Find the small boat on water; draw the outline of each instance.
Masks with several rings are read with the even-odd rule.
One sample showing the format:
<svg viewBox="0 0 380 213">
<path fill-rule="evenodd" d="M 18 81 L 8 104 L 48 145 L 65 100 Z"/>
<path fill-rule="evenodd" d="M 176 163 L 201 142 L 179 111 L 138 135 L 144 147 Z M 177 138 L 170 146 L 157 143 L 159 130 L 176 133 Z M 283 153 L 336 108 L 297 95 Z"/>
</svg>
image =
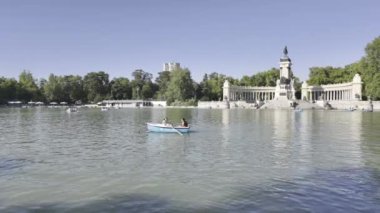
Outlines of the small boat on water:
<svg viewBox="0 0 380 213">
<path fill-rule="evenodd" d="M 151 123 L 147 123 L 147 127 L 149 132 L 153 132 L 170 133 L 187 133 L 190 131 L 190 127 L 177 126 L 173 126 L 170 124 Z"/>
<path fill-rule="evenodd" d="M 110 109 L 106 107 L 101 107 L 101 111 L 108 111 Z"/>
<path fill-rule="evenodd" d="M 66 112 L 69 113 L 78 112 L 78 108 L 76 107 L 70 107 L 66 109 Z"/>
</svg>

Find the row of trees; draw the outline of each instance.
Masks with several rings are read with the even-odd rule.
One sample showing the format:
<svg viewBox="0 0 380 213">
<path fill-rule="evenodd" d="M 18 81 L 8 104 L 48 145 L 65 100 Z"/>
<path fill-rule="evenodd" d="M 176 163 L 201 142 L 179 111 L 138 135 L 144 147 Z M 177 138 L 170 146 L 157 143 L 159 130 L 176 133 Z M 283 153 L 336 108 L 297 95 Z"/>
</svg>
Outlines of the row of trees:
<svg viewBox="0 0 380 213">
<path fill-rule="evenodd" d="M 250 86 L 271 86 L 275 85 L 275 81 L 278 77 L 278 70 L 274 69 L 264 72 L 259 73 L 250 77 L 246 76 L 239 80 L 215 72 L 210 74 L 205 74 L 202 81 L 199 84 L 192 79 L 190 70 L 186 69 L 179 69 L 172 71 L 165 71 L 158 73 L 158 77 L 153 81 L 153 75 L 140 69 L 132 73 L 132 80 L 125 77 L 115 78 L 109 81 L 109 75 L 103 71 L 95 72 L 90 72 L 83 77 L 76 75 L 71 75 L 59 76 L 51 74 L 47 80 L 43 79 L 35 80 L 30 71 L 24 71 L 19 75 L 19 80 L 4 78 L 0 78 L 0 103 L 4 104 L 8 101 L 13 100 L 19 100 L 25 102 L 32 101 L 55 102 L 82 103 L 96 103 L 102 100 L 109 99 L 121 100 L 124 99 L 146 99 L 165 100 L 172 105 L 194 105 L 199 100 L 207 101 L 216 100 L 221 100 L 223 95 L 223 85 L 225 80 L 229 80 L 232 84 Z"/>
<path fill-rule="evenodd" d="M 380 100 L 380 37 L 377 37 L 370 43 L 366 46 L 365 51 L 366 55 L 358 61 L 354 63 L 348 65 L 344 67 L 333 67 L 329 66 L 325 67 L 314 67 L 310 68 L 309 78 L 308 83 L 310 85 L 317 85 L 332 84 L 348 82 L 352 81 L 355 74 L 358 73 L 361 75 L 363 83 L 363 98 L 366 99 L 369 97 L 374 100 Z"/>
<path fill-rule="evenodd" d="M 31 72 L 25 70 L 20 74 L 18 82 L 16 79 L 0 77 L 0 104 L 8 103 L 6 101 L 17 100 L 25 102 L 32 101 L 54 102 L 83 103 L 95 103 L 105 99 L 113 99 L 117 100 L 126 99 L 148 99 L 165 100 L 172 105 L 190 105 L 194 104 L 199 100 L 206 101 L 217 100 L 221 100 L 223 95 L 223 84 L 225 80 L 229 80 L 231 84 L 245 86 L 275 86 L 277 78 L 279 80 L 279 70 L 275 68 L 255 74 L 251 76 L 243 76 L 240 80 L 217 73 L 205 74 L 201 82 L 197 83 L 192 79 L 190 70 L 185 68 L 172 71 L 165 71 L 158 73 L 158 77 L 153 80 L 153 75 L 140 69 L 133 72 L 131 80 L 125 77 L 115 78 L 109 81 L 109 75 L 103 71 L 95 72 L 90 72 L 83 77 L 76 75 L 71 75 L 59 76 L 51 74 L 47 80 L 43 79 L 35 80 Z M 308 84 L 315 85 L 330 84 L 348 82 L 352 80 L 353 76 L 357 73 L 361 74 L 364 83 L 363 92 L 363 97 L 370 96 L 375 100 L 380 100 L 380 36 L 365 47 L 366 55 L 358 62 L 348 65 L 343 68 L 325 67 L 314 67 L 310 68 Z M 300 90 L 301 83 L 297 77 L 295 77 L 295 84 L 296 90 Z"/>
</svg>

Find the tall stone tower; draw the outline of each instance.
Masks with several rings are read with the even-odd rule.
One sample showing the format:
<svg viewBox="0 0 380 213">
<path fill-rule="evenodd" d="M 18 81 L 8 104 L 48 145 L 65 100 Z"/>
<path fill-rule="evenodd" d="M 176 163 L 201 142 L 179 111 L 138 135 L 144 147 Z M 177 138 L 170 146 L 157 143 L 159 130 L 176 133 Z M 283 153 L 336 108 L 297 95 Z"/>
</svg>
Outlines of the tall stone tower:
<svg viewBox="0 0 380 213">
<path fill-rule="evenodd" d="M 280 58 L 280 79 L 277 80 L 276 87 L 275 96 L 275 100 L 294 100 L 295 98 L 295 94 L 294 83 L 293 74 L 291 68 L 292 65 L 291 60 L 288 56 L 288 51 L 286 45 L 283 51 L 284 54 L 282 58 Z"/>
</svg>

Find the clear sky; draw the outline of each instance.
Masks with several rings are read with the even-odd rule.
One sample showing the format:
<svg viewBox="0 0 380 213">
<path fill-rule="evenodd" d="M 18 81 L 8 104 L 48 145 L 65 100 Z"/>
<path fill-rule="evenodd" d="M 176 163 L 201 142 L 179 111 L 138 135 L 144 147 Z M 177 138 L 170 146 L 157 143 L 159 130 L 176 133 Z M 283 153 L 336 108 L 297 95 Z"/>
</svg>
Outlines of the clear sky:
<svg viewBox="0 0 380 213">
<path fill-rule="evenodd" d="M 309 68 L 313 66 L 343 66 L 358 60 L 364 55 L 364 46 L 380 34 L 380 0 L 374 0 L 235 0 L 0 0 L 0 76 L 17 77 L 23 69 L 31 71 L 36 78 L 47 78 L 51 72 L 58 75 L 74 74 L 84 76 L 87 72 L 103 70 L 109 73 L 111 78 L 122 76 L 132 78 L 131 73 L 136 69 L 142 69 L 153 74 L 155 79 L 164 62 L 177 62 L 191 70 L 193 79 L 199 82 L 205 73 L 217 72 L 240 79 L 244 75 L 250 75 L 278 66 L 284 46 L 288 46 L 289 56 L 292 60 L 294 74 L 304 81 L 308 78 Z"/>
</svg>

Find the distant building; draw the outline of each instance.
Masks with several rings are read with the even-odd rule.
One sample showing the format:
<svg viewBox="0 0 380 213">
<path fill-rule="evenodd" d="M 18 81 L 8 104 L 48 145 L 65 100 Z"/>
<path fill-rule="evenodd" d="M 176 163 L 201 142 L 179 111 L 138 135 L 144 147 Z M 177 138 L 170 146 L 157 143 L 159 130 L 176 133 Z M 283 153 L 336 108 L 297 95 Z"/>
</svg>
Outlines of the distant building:
<svg viewBox="0 0 380 213">
<path fill-rule="evenodd" d="M 176 70 L 181 68 L 180 65 L 180 63 L 172 62 L 168 62 L 170 63 L 164 63 L 163 66 L 163 71 L 171 71 Z"/>
</svg>

